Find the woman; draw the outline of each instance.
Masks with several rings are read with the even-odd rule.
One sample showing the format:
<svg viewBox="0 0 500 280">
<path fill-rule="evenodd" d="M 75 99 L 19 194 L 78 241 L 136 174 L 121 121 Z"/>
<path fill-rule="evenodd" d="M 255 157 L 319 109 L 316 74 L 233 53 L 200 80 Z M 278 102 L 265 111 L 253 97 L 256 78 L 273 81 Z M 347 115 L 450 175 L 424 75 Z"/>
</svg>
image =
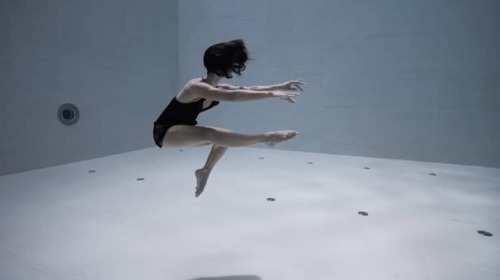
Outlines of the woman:
<svg viewBox="0 0 500 280">
<path fill-rule="evenodd" d="M 298 95 L 297 89 L 302 91 L 303 82 L 299 80 L 286 82 L 278 85 L 267 86 L 237 87 L 226 84 L 218 84 L 223 77 L 230 79 L 233 73 L 240 75 L 245 69 L 245 64 L 248 59 L 247 48 L 242 40 L 234 40 L 212 45 L 204 53 L 204 65 L 207 71 L 207 78 L 197 78 L 190 80 L 178 94 L 171 101 L 155 122 L 153 134 L 156 145 L 162 147 L 198 146 L 211 144 L 212 148 L 204 167 L 194 171 L 197 181 L 196 198 L 203 192 L 209 176 L 216 163 L 223 155 L 228 147 L 240 147 L 260 143 L 265 143 L 271 146 L 290 139 L 297 135 L 296 131 L 289 130 L 269 132 L 261 134 L 251 135 L 239 134 L 226 129 L 203 126 L 197 126 L 196 117 L 202 112 L 210 109 L 222 102 L 231 101 L 250 101 L 268 98 L 279 98 L 295 104 L 294 97 Z"/>
</svg>

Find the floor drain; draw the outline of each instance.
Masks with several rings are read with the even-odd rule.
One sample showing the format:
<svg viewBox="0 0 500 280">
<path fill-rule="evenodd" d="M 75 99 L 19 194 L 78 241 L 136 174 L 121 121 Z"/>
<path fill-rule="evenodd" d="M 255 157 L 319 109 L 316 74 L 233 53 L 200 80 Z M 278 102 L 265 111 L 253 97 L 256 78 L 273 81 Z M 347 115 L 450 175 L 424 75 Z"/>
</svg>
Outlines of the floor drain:
<svg viewBox="0 0 500 280">
<path fill-rule="evenodd" d="M 358 213 L 358 214 L 364 216 L 368 216 L 368 213 L 366 212 L 361 211 L 359 212 Z"/>
<path fill-rule="evenodd" d="M 370 167 L 364 167 L 365 170 L 370 170 Z"/>
<path fill-rule="evenodd" d="M 257 159 L 263 160 L 264 158 L 265 157 L 260 157 Z"/>
<path fill-rule="evenodd" d="M 96 170 L 90 170 L 89 173 L 96 173 Z"/>
<path fill-rule="evenodd" d="M 429 173 L 429 175 L 433 176 L 437 176 L 437 174 L 435 173 Z"/>
<path fill-rule="evenodd" d="M 315 164 L 311 161 L 309 161 L 308 164 L 313 165 L 311 164 Z"/>
<path fill-rule="evenodd" d="M 267 201 L 275 201 L 275 198 L 267 198 Z"/>
<path fill-rule="evenodd" d="M 492 237 L 494 235 L 490 233 L 485 231 L 480 230 L 480 231 L 477 232 L 480 234 L 488 237 Z"/>
<path fill-rule="evenodd" d="M 146 179 L 142 178 L 137 178 L 137 181 L 144 181 Z"/>
</svg>

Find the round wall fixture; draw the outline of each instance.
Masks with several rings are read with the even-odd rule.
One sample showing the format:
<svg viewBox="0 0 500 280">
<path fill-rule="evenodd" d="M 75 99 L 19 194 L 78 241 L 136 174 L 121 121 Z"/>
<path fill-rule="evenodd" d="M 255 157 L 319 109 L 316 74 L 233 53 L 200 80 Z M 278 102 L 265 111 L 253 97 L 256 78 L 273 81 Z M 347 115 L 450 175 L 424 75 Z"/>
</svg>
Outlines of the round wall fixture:
<svg viewBox="0 0 500 280">
<path fill-rule="evenodd" d="M 61 105 L 58 110 L 58 118 L 61 123 L 65 125 L 73 125 L 77 123 L 79 119 L 79 110 L 76 105 L 68 103 Z"/>
</svg>

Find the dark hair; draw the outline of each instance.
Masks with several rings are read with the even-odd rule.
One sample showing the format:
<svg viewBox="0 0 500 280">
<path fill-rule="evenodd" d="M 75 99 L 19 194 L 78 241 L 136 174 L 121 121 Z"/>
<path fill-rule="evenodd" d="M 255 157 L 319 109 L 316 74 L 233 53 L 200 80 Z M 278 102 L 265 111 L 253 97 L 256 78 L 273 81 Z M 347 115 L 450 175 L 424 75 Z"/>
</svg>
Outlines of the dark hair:
<svg viewBox="0 0 500 280">
<path fill-rule="evenodd" d="M 246 69 L 245 62 L 249 59 L 244 41 L 240 39 L 238 39 L 220 43 L 211 46 L 204 52 L 204 65 L 207 70 L 207 73 L 214 73 L 220 76 L 224 76 L 229 79 L 232 78 L 232 73 L 235 73 L 239 75 Z"/>
</svg>

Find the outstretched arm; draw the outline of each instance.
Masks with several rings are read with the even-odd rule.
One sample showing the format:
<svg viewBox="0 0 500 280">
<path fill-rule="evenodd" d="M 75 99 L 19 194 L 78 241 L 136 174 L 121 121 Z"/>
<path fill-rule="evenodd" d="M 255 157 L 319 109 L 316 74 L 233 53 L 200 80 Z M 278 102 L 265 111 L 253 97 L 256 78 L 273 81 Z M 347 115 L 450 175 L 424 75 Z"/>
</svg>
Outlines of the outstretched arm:
<svg viewBox="0 0 500 280">
<path fill-rule="evenodd" d="M 301 80 L 291 80 L 286 82 L 278 84 L 272 85 L 250 86 L 246 87 L 239 86 L 235 86 L 228 84 L 219 84 L 219 87 L 224 89 L 233 90 L 242 89 L 258 91 L 266 91 L 283 90 L 287 91 L 294 90 L 298 90 L 302 91 L 301 85 L 302 85 L 306 84 Z"/>
<path fill-rule="evenodd" d="M 235 89 L 228 89 L 220 87 L 214 87 L 208 84 L 204 83 L 196 83 L 191 86 L 187 92 L 187 93 L 193 97 L 199 97 L 212 100 L 223 101 L 249 101 L 258 100 L 271 97 L 283 99 L 290 102 L 295 103 L 294 97 L 298 95 L 298 93 L 282 91 L 283 90 L 269 91 L 259 91 L 239 88 Z"/>
</svg>

